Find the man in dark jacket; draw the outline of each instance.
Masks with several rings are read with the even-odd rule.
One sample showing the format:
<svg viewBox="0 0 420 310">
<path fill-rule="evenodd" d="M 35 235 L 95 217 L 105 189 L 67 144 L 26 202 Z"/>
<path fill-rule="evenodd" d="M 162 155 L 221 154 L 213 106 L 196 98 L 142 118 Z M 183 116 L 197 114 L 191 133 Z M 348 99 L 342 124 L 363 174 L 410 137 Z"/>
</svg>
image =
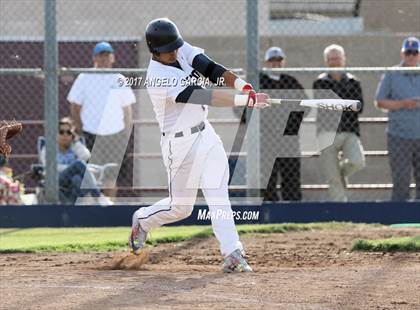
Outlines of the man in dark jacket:
<svg viewBox="0 0 420 310">
<path fill-rule="evenodd" d="M 338 126 L 333 144 L 321 151 L 321 166 L 329 184 L 329 198 L 334 201 L 347 201 L 347 196 L 345 190 L 348 176 L 361 169 L 365 166 L 365 159 L 362 146 L 359 138 L 360 134 L 358 115 L 362 110 L 359 112 L 343 112 Z M 313 88 L 315 90 L 315 97 L 324 98 L 335 98 L 359 100 L 363 104 L 363 100 L 362 89 L 359 80 L 354 76 L 348 73 L 336 72 L 323 73 L 313 82 Z M 327 47 L 324 51 L 324 61 L 328 67 L 345 67 L 346 63 L 345 53 L 343 47 L 334 44 Z M 331 111 L 322 110 L 318 110 L 318 131 L 319 139 L 322 140 L 324 135 L 328 135 L 332 128 L 328 128 Z"/>
<path fill-rule="evenodd" d="M 261 167 L 267 166 L 262 173 L 265 178 L 269 175 L 269 180 L 264 195 L 264 201 L 276 201 L 280 200 L 277 192 L 277 184 L 280 175 L 281 177 L 281 195 L 283 200 L 290 201 L 298 201 L 302 199 L 300 175 L 301 165 L 298 132 L 305 110 L 292 104 L 286 102 L 280 106 L 271 106 L 270 111 L 261 111 L 261 121 L 260 126 L 261 134 L 260 138 L 261 146 L 261 153 L 270 152 L 276 154 L 274 165 L 261 165 Z M 260 89 L 269 93 L 272 98 L 295 99 L 305 99 L 306 97 L 302 85 L 293 77 L 287 74 L 272 72 L 260 73 Z M 280 68 L 284 66 L 286 56 L 282 49 L 278 47 L 270 47 L 265 54 L 265 66 L 268 68 Z M 265 158 L 264 153 L 262 157 Z"/>
</svg>

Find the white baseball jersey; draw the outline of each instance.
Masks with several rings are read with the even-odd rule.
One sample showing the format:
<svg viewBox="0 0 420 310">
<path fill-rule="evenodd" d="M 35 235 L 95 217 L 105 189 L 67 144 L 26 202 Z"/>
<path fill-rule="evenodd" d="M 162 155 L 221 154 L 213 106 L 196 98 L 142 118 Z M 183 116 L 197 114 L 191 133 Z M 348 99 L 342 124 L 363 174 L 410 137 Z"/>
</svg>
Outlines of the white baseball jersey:
<svg viewBox="0 0 420 310">
<path fill-rule="evenodd" d="M 186 42 L 178 50 L 177 59 L 182 69 L 175 67 L 162 64 L 152 59 L 151 58 L 146 77 L 146 84 L 161 131 L 166 133 L 173 132 L 177 132 L 196 125 L 207 119 L 207 107 L 199 104 L 192 104 L 176 103 L 176 99 L 179 94 L 186 89 L 188 85 L 194 84 L 195 85 L 200 84 L 201 79 L 197 80 L 198 72 L 192 67 L 192 63 L 195 56 L 204 53 L 203 49 L 192 46 Z"/>
</svg>

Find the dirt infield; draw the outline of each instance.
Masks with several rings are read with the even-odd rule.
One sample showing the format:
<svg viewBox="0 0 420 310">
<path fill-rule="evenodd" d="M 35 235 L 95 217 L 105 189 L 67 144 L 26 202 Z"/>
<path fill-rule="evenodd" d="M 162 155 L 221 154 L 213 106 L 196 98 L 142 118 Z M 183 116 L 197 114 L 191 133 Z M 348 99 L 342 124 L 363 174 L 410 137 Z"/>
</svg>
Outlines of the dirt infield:
<svg viewBox="0 0 420 310">
<path fill-rule="evenodd" d="M 297 232 L 283 234 L 249 235 L 241 237 L 249 255 L 249 260 L 255 272 L 251 274 L 221 274 L 220 269 L 221 262 L 216 239 L 198 239 L 177 244 L 163 244 L 150 249 L 150 261 L 139 270 L 107 270 L 113 259 L 122 253 L 46 254 L 4 254 L 0 256 L 1 283 L 0 290 L 1 309 L 243 309 L 420 309 L 420 253 L 368 253 L 350 252 L 351 242 L 357 238 L 385 238 L 393 236 L 411 236 L 419 234 L 419 229 L 355 228 L 350 230 Z"/>
</svg>

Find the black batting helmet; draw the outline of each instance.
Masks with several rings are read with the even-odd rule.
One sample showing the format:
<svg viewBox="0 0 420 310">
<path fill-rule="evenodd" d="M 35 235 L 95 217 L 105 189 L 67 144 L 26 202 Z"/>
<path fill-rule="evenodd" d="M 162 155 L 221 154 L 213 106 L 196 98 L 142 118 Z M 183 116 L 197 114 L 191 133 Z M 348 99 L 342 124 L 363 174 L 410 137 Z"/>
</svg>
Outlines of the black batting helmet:
<svg viewBox="0 0 420 310">
<path fill-rule="evenodd" d="M 170 52 L 177 49 L 182 46 L 184 42 L 180 34 L 176 25 L 172 21 L 167 18 L 160 18 L 151 21 L 147 26 L 146 31 L 146 39 L 148 47 L 151 53 L 162 52 Z"/>
</svg>

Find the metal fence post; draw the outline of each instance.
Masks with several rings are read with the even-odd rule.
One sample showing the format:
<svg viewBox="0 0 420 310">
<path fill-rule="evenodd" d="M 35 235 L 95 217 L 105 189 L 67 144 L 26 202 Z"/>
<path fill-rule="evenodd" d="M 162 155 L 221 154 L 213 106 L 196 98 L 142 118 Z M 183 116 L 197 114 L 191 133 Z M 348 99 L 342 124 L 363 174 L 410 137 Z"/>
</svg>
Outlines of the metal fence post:
<svg viewBox="0 0 420 310">
<path fill-rule="evenodd" d="M 247 0 L 246 5 L 246 34 L 247 62 L 246 67 L 247 77 L 247 81 L 252 84 L 255 89 L 259 89 L 259 47 L 258 0 Z M 248 123 L 247 138 L 247 158 L 246 162 L 247 168 L 247 197 L 255 197 L 255 194 L 259 195 L 260 181 L 259 175 L 260 173 L 260 161 L 259 124 L 259 116 L 258 112 L 252 114 L 252 120 L 251 124 L 252 128 L 250 128 Z M 252 110 L 247 110 L 247 119 L 250 123 Z"/>
<path fill-rule="evenodd" d="M 44 71 L 45 75 L 44 86 L 44 133 L 46 140 L 46 171 L 45 194 L 45 199 L 50 203 L 59 203 L 58 192 L 58 178 L 56 156 L 57 152 L 56 143 L 56 136 L 58 128 L 58 74 L 57 70 L 58 64 L 58 59 L 56 31 L 56 0 L 45 0 L 44 5 L 44 18 L 45 22 L 44 45 Z"/>
</svg>

